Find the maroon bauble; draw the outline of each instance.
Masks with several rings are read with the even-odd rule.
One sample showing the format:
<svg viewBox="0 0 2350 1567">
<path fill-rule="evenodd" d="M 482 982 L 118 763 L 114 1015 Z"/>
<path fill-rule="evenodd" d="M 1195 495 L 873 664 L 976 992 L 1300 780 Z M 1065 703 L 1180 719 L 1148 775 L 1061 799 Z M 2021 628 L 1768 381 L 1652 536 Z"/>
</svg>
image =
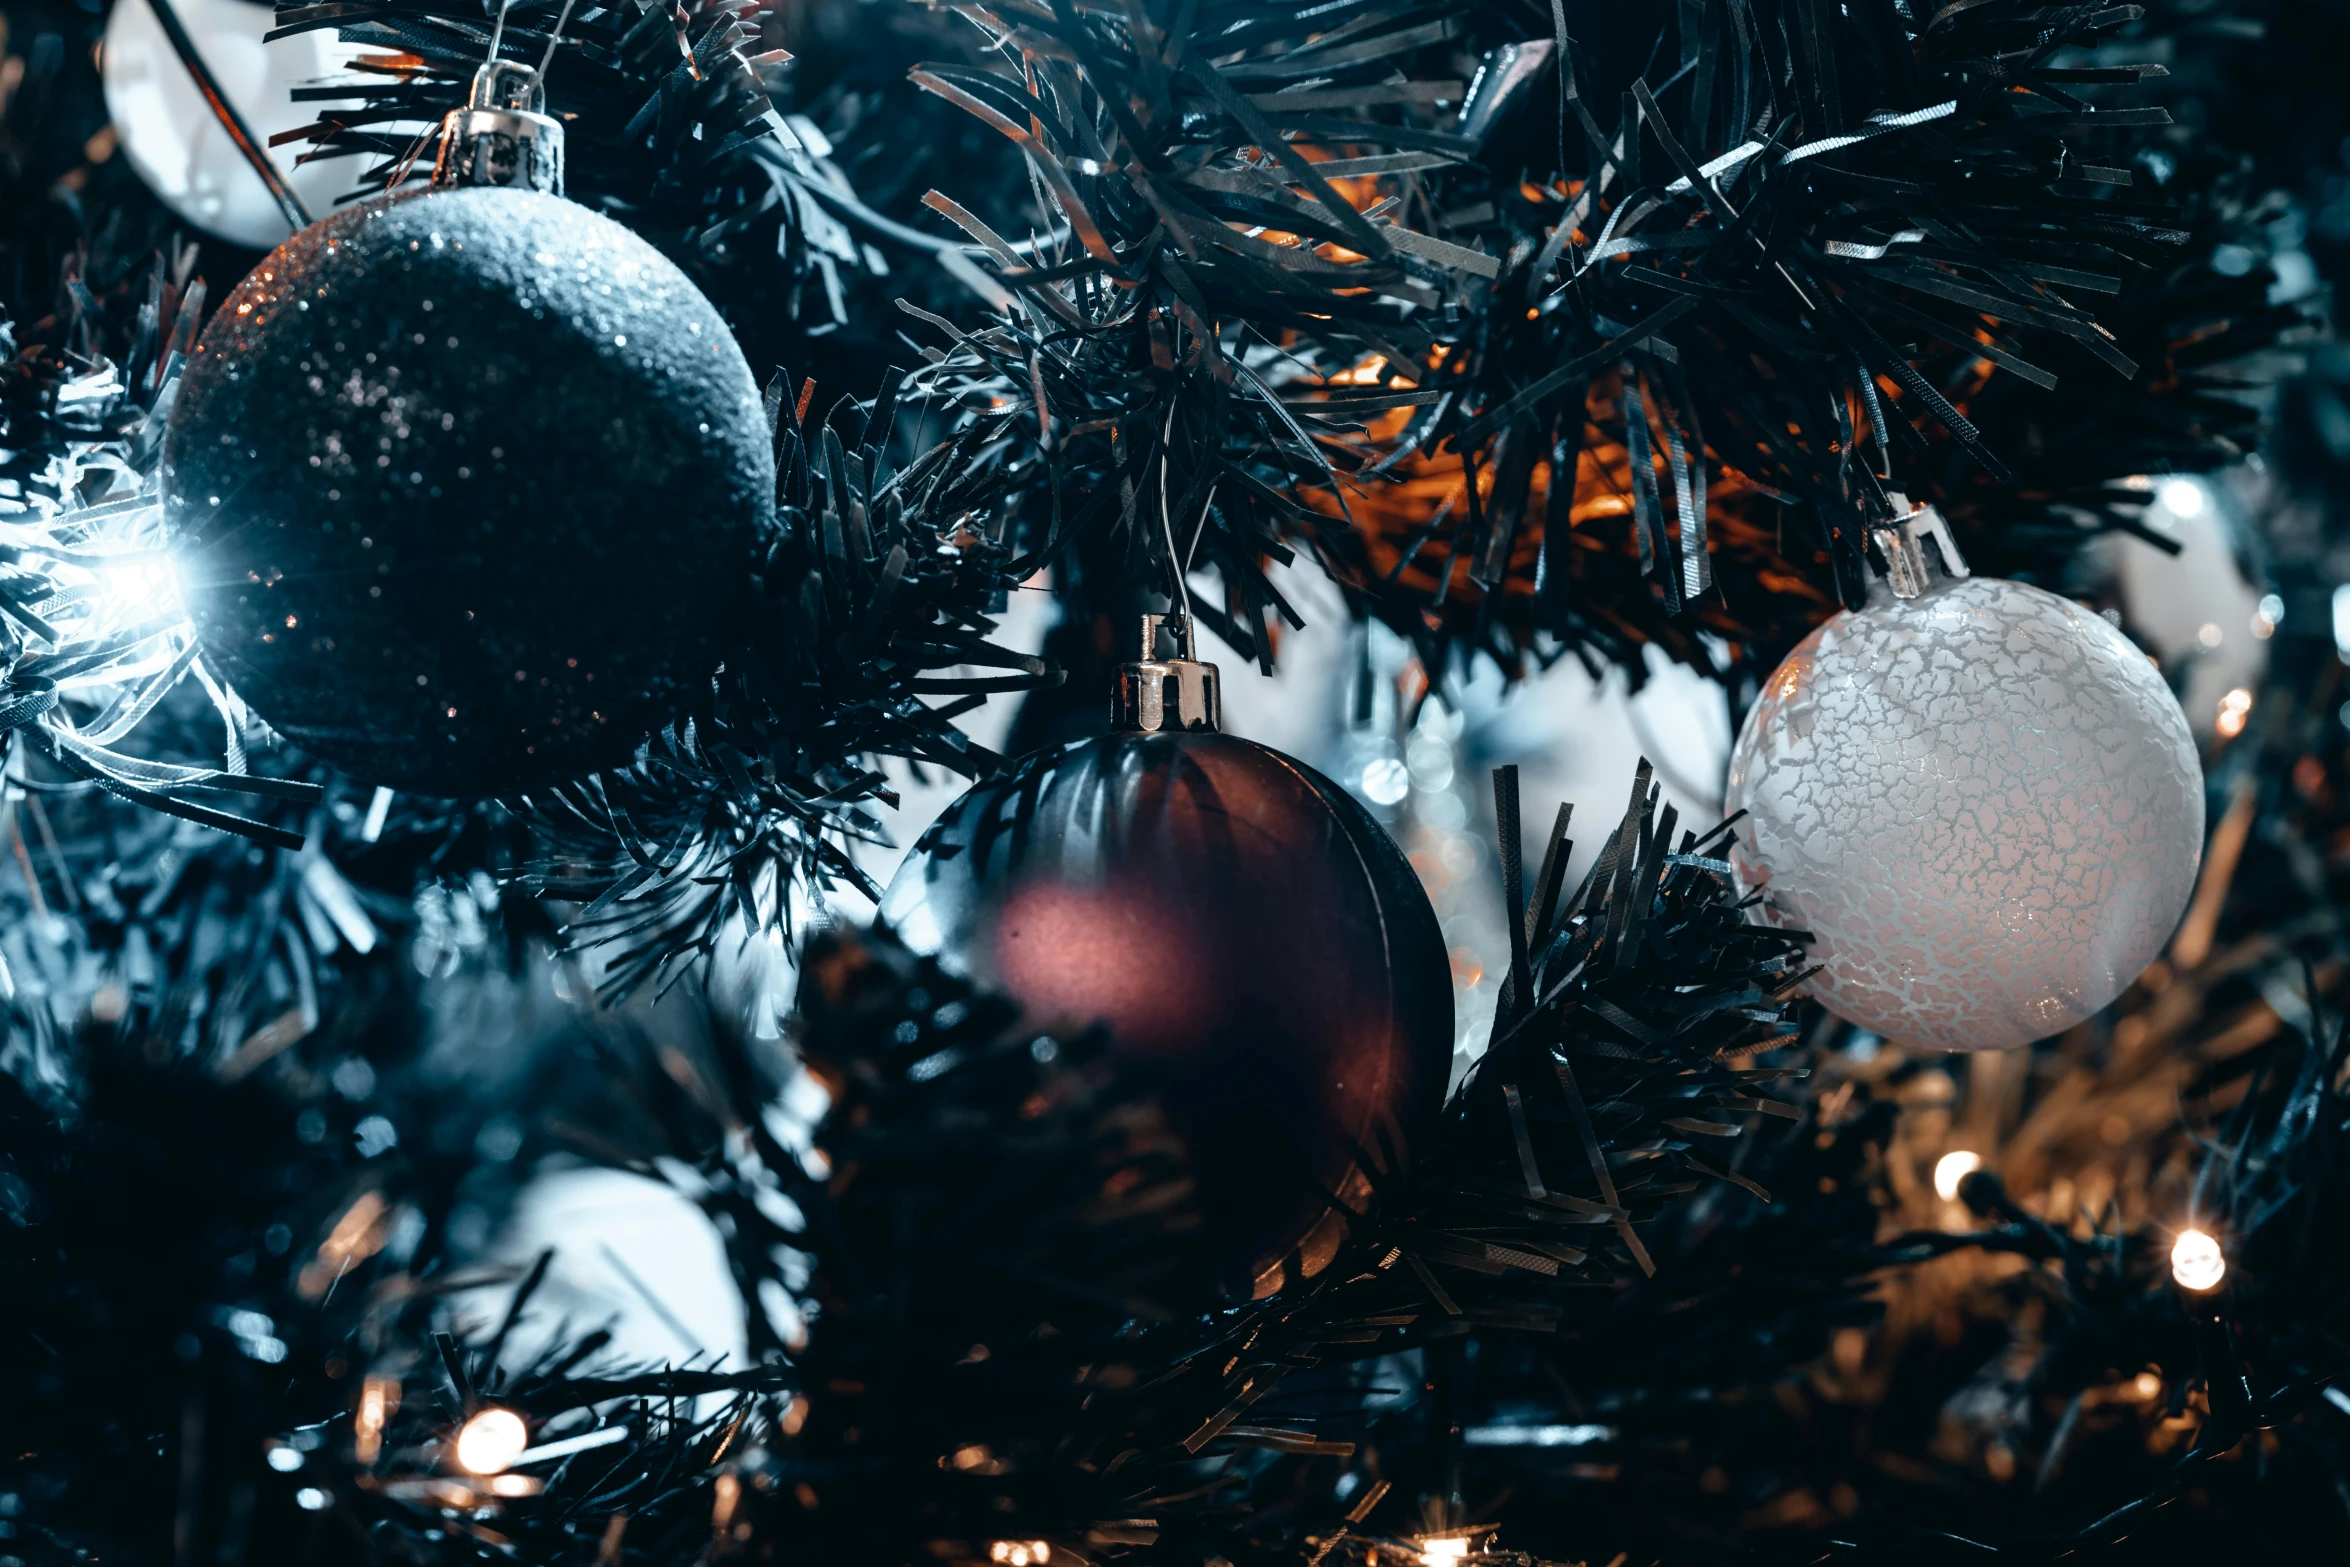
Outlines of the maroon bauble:
<svg viewBox="0 0 2350 1567">
<path fill-rule="evenodd" d="M 1413 871 L 1384 829 L 1336 784 L 1283 754 L 1227 734 L 1119 733 L 1037 755 L 959 798 L 918 843 L 888 889 L 882 914 L 909 942 L 1020 1002 L 1037 1025 L 1108 1023 L 1117 1055 L 1158 1071 L 1168 1120 L 1190 1151 L 1208 1232 L 1207 1292 L 1224 1298 L 1261 1297 L 1327 1269 L 1348 1234 L 1331 1198 L 1359 1213 L 1429 1131 L 1444 1093 L 1453 1040 L 1449 968 L 1434 915 Z"/>
</svg>

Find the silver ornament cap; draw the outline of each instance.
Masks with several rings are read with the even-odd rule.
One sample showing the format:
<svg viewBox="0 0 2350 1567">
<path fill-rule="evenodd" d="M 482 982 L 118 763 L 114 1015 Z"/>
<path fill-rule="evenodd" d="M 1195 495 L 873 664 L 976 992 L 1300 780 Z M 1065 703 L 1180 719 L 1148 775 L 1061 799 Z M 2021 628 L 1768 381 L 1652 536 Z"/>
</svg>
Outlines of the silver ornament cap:
<svg viewBox="0 0 2350 1567">
<path fill-rule="evenodd" d="M 1953 579 L 1972 576 L 1943 517 L 1933 505 L 1912 506 L 1903 492 L 1891 491 L 1888 498 L 1901 515 L 1885 525 L 1872 528 L 1868 536 L 1885 561 L 1884 583 L 1896 598 L 1906 600 L 1921 597 L 1931 582 L 1925 545 L 1934 545 L 1943 574 Z"/>
<path fill-rule="evenodd" d="M 1140 659 L 1119 665 L 1113 694 L 1112 723 L 1113 731 L 1155 733 L 1174 730 L 1215 732 L 1220 730 L 1220 673 L 1214 664 L 1197 660 L 1194 623 L 1189 615 L 1144 614 L 1141 618 Z M 1173 658 L 1159 658 L 1157 651 L 1162 626 L 1176 638 L 1181 652 Z"/>
<path fill-rule="evenodd" d="M 476 69 L 466 106 L 445 115 L 440 150 L 432 178 L 435 186 L 505 186 L 562 195 L 564 191 L 564 130 L 560 121 L 545 113 L 545 94 L 540 70 L 518 62 L 493 60 Z"/>
<path fill-rule="evenodd" d="M 1810 991 L 1833 1012 L 1901 1045 L 1948 1050 L 2010 1049 L 2061 1031 L 2113 1001 L 2163 948 L 2189 899 L 2200 862 L 2204 822 L 2203 776 L 2187 722 L 2158 668 L 2116 628 L 2085 607 L 2027 584 L 1969 575 L 1932 508 L 1916 508 L 1873 536 L 1887 579 L 1861 611 L 1840 613 L 1813 632 L 1768 679 L 1733 748 L 1727 803 L 1744 814 L 1730 859 L 1765 922 L 1812 933 Z M 1929 570 L 1929 543 L 1943 573 Z"/>
</svg>

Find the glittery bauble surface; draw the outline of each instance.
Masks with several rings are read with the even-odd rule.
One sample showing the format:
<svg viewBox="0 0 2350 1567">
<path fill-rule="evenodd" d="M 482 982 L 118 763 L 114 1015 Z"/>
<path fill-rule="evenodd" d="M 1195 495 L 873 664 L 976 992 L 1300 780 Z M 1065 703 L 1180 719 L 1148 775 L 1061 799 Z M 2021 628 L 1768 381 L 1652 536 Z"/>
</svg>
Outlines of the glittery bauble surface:
<svg viewBox="0 0 2350 1567">
<path fill-rule="evenodd" d="M 1940 582 L 1914 601 L 1881 596 L 1859 613 L 1840 613 L 1808 637 L 1771 676 L 1738 737 L 1729 777 L 1729 809 L 1747 811 L 1731 858 L 1741 882 L 1766 894 L 1760 910 L 1770 922 L 1814 933 L 1812 992 L 1834 1012 L 1901 1044 L 1956 1050 L 2012 1048 L 2065 1029 L 2114 999 L 2160 951 L 2186 905 L 2200 860 L 2204 818 L 2201 771 L 2186 721 L 2156 668 L 2120 632 L 2083 607 L 2031 586 L 1982 577 Z"/>
<path fill-rule="evenodd" d="M 1450 972 L 1433 914 L 1414 873 L 1385 831 L 1337 785 L 1276 751 L 1221 733 L 1118 734 L 1039 754 L 960 798 L 916 845 L 889 888 L 881 912 L 910 942 L 1019 1001 L 1036 1024 L 1108 1022 L 1117 1054 L 1161 1075 L 1168 1122 L 1189 1148 L 1206 1222 L 1202 1294 L 1258 1298 L 1328 1268 L 1347 1232 L 1328 1198 L 1364 1210 L 1377 1172 L 1397 1170 L 1429 1128 L 1445 1088 L 1452 1042 Z"/>
<path fill-rule="evenodd" d="M 270 255 L 226 300 L 198 343 L 169 416 L 162 477 L 182 582 L 208 664 L 288 740 L 364 780 L 446 797 L 506 793 L 625 761 L 634 745 L 704 691 L 750 604 L 751 576 L 773 515 L 773 459 L 756 386 L 726 324 L 679 270 L 623 227 L 557 196 L 498 188 L 441 190 L 373 199 L 324 218 Z"/>
</svg>

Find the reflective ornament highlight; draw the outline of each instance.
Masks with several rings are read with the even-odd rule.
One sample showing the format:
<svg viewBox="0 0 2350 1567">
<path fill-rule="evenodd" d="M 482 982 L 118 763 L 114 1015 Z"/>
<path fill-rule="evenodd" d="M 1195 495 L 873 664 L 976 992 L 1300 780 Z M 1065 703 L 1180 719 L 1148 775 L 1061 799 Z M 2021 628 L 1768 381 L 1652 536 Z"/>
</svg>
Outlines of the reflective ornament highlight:
<svg viewBox="0 0 2350 1567">
<path fill-rule="evenodd" d="M 1990 578 L 1943 579 L 1899 599 L 1881 583 L 1863 611 L 1840 613 L 1808 637 L 1768 679 L 1733 751 L 1728 806 L 1747 811 L 1731 861 L 1743 885 L 1762 890 L 1761 918 L 1814 934 L 1812 993 L 1837 1014 L 1902 1044 L 1952 1050 L 2009 1049 L 2068 1028 L 2115 998 L 2162 948 L 2186 905 L 2200 861 L 2205 810 L 2200 765 L 2184 716 L 2148 657 L 2094 612 L 2032 586 Z"/>
<path fill-rule="evenodd" d="M 117 0 L 107 21 L 101 53 L 104 98 L 123 153 L 143 183 L 182 220 L 220 239 L 257 250 L 286 240 L 292 227 L 269 191 L 221 126 L 171 46 L 148 0 Z M 294 88 L 341 76 L 363 48 L 338 42 L 331 28 L 263 42 L 276 23 L 271 5 L 248 0 L 170 0 L 223 92 L 310 211 L 323 214 L 354 187 L 364 160 L 341 158 L 296 165 L 303 144 L 267 148 L 270 136 L 313 123 L 327 105 L 293 100 Z"/>
</svg>

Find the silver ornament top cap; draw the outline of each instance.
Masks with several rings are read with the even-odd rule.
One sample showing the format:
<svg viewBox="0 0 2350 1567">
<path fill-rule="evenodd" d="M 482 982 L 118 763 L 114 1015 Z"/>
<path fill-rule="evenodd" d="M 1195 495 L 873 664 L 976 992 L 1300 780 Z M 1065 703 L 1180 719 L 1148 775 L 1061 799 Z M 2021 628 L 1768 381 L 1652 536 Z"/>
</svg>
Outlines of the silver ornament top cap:
<svg viewBox="0 0 2350 1567">
<path fill-rule="evenodd" d="M 475 71 L 467 105 L 444 116 L 440 153 L 432 176 L 434 186 L 505 186 L 562 195 L 564 188 L 564 130 L 561 122 L 545 113 L 545 94 L 539 70 L 519 62 L 492 60 Z"/>
<path fill-rule="evenodd" d="M 1194 624 L 1190 616 L 1179 614 L 1146 614 L 1141 617 L 1140 659 L 1119 665 L 1113 697 L 1112 729 L 1119 732 L 1216 731 L 1220 729 L 1220 676 L 1216 665 L 1197 660 Z M 1156 655 L 1161 626 L 1177 637 L 1180 655 L 1162 660 Z M 1170 687 L 1175 697 L 1171 707 L 1168 699 Z"/>
<path fill-rule="evenodd" d="M 1934 542 L 1944 574 L 1953 579 L 1972 575 L 1941 513 L 1931 504 L 1913 506 L 1901 491 L 1888 491 L 1888 498 L 1901 514 L 1888 524 L 1869 529 L 1869 538 L 1876 545 L 1885 563 L 1885 581 L 1896 599 L 1909 600 L 1921 596 L 1929 586 L 1928 560 L 1924 545 L 1927 540 Z"/>
</svg>

